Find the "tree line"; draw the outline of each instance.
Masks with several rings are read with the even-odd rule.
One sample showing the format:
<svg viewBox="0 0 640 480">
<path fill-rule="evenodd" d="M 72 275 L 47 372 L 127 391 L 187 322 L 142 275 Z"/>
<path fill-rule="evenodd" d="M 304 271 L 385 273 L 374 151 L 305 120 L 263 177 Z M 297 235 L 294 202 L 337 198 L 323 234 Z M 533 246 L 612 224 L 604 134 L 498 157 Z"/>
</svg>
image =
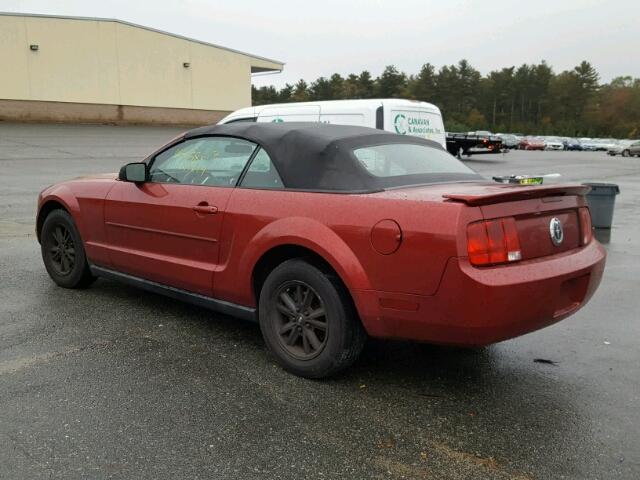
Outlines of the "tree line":
<svg viewBox="0 0 640 480">
<path fill-rule="evenodd" d="M 436 69 L 431 63 L 425 63 L 417 74 L 407 74 L 390 65 L 385 68 L 381 75 L 375 78 L 367 71 L 345 77 L 335 73 L 329 77 L 321 77 L 310 83 L 302 79 L 294 85 L 288 84 L 279 89 L 272 86 L 252 87 L 253 105 L 322 100 L 381 98 L 403 98 L 430 102 L 438 106 L 442 111 L 447 131 L 489 130 L 493 132 L 503 132 L 580 137 L 640 138 L 640 78 L 618 77 L 608 83 L 600 83 L 598 71 L 588 62 L 583 61 L 573 69 L 556 73 L 544 60 L 538 64 L 514 66 L 492 71 L 484 76 L 465 59 L 455 64 Z"/>
</svg>

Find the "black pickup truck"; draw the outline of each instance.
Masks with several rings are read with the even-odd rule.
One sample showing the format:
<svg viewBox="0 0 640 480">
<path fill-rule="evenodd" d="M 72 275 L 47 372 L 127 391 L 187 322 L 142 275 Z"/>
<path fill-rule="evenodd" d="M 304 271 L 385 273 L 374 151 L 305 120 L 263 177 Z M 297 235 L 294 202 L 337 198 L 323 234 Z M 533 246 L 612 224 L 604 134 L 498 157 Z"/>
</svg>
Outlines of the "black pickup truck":
<svg viewBox="0 0 640 480">
<path fill-rule="evenodd" d="M 446 135 L 446 142 L 447 150 L 453 155 L 460 159 L 464 155 L 468 157 L 479 154 L 487 154 L 504 153 L 508 151 L 503 145 L 501 138 L 493 135 L 478 134 L 477 132 L 467 133 L 448 133 Z"/>
</svg>

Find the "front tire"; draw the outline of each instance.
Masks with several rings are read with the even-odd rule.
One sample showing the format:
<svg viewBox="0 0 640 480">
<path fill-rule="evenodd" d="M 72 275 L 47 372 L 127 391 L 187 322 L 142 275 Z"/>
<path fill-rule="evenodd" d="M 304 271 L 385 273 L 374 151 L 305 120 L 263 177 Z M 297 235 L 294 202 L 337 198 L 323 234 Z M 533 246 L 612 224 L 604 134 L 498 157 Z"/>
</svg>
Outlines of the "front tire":
<svg viewBox="0 0 640 480">
<path fill-rule="evenodd" d="M 259 304 L 259 323 L 267 348 L 284 369 L 299 376 L 309 378 L 323 378 L 334 374 L 354 363 L 365 344 L 366 334 L 358 318 L 348 291 L 334 273 L 323 271 L 301 259 L 292 259 L 281 264 L 272 271 L 265 281 L 260 293 Z"/>
<path fill-rule="evenodd" d="M 51 212 L 45 219 L 41 233 L 41 251 L 44 264 L 49 275 L 56 284 L 65 288 L 83 288 L 88 286 L 96 279 L 91 274 L 81 238 L 71 215 L 65 211 L 59 209 Z"/>
<path fill-rule="evenodd" d="M 624 157 L 628 157 L 630 156 L 630 152 L 629 150 L 625 150 L 622 152 L 622 156 Z"/>
</svg>

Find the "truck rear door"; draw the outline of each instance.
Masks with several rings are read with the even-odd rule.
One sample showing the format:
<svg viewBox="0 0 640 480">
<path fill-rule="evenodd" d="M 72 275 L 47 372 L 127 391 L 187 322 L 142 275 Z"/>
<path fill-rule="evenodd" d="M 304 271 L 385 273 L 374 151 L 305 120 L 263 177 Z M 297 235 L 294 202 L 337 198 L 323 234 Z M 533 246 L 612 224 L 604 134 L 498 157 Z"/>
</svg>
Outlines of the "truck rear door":
<svg viewBox="0 0 640 480">
<path fill-rule="evenodd" d="M 396 107 L 392 105 L 385 105 L 384 120 L 384 129 L 388 131 L 404 135 L 410 135 L 434 141 L 446 148 L 445 134 L 442 117 L 439 113 L 420 108 Z"/>
</svg>

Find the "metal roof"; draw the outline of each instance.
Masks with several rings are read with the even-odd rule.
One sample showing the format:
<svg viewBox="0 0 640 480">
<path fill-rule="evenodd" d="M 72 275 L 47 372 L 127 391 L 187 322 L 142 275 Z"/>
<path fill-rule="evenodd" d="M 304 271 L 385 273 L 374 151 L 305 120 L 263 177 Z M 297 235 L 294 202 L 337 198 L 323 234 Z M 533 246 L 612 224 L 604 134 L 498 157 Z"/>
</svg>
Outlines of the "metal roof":
<svg viewBox="0 0 640 480">
<path fill-rule="evenodd" d="M 275 63 L 281 65 L 280 69 L 267 69 L 263 67 L 256 69 L 256 72 L 272 71 L 281 71 L 285 64 L 284 62 L 252 54 L 227 47 L 203 41 L 188 37 L 154 28 L 118 19 L 111 18 L 72 16 L 28 13 L 12 12 L 0 12 L 0 16 L 28 17 L 61 19 L 74 20 L 91 21 L 112 22 L 149 31 L 208 46 L 224 50 L 259 60 Z"/>
</svg>

